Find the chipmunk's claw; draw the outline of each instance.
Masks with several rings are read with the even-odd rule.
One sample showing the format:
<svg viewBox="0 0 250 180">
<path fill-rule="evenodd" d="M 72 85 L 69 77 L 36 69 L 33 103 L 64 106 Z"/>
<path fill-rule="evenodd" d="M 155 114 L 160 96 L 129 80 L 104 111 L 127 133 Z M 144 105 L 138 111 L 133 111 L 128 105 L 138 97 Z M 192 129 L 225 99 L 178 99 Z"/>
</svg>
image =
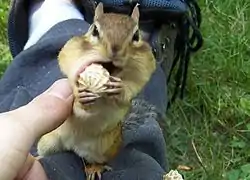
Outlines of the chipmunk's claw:
<svg viewBox="0 0 250 180">
<path fill-rule="evenodd" d="M 108 88 L 102 92 L 105 93 L 109 96 L 112 96 L 117 95 L 121 93 L 123 88 L 123 84 L 121 80 L 122 79 L 120 79 L 116 77 L 110 76 L 110 81 L 104 85 Z"/>
<path fill-rule="evenodd" d="M 102 92 L 105 93 L 109 96 L 113 96 L 118 95 L 122 92 L 122 88 L 115 88 L 111 89 L 107 89 Z"/>
<path fill-rule="evenodd" d="M 112 76 L 109 77 L 110 81 L 115 82 L 122 82 L 122 80 L 120 78 Z"/>
<path fill-rule="evenodd" d="M 85 171 L 87 178 L 87 180 L 95 180 L 96 175 L 98 178 L 98 180 L 101 180 L 102 176 L 101 173 L 105 171 L 105 170 L 107 171 L 111 171 L 112 169 L 112 168 L 106 165 L 96 164 L 89 164 L 91 165 L 86 165 L 85 167 Z"/>
<path fill-rule="evenodd" d="M 90 92 L 84 89 L 79 89 L 78 92 L 78 98 L 80 103 L 84 105 L 93 103 L 93 102 L 99 98 L 100 98 L 100 96 L 96 94 Z"/>
</svg>

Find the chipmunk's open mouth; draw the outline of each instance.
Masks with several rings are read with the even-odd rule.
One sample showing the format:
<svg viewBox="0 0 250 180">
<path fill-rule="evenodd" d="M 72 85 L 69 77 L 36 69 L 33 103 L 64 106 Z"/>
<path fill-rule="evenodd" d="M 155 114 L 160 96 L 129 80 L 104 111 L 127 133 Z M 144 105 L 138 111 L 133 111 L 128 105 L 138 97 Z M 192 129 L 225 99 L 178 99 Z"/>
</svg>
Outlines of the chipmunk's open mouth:
<svg viewBox="0 0 250 180">
<path fill-rule="evenodd" d="M 111 76 L 116 76 L 121 72 L 122 68 L 120 67 L 115 66 L 112 60 L 104 58 L 97 56 L 98 57 L 90 56 L 92 58 L 87 59 L 88 58 L 84 57 L 85 59 L 83 60 L 80 59 L 81 63 L 82 62 L 75 75 L 75 79 L 77 80 L 78 79 L 80 74 L 85 71 L 85 69 L 89 66 L 94 63 L 95 64 L 99 64 L 103 66 L 103 68 L 104 68 L 108 71 Z"/>
<path fill-rule="evenodd" d="M 112 62 L 100 62 L 102 63 L 98 63 L 100 64 L 112 75 L 117 69 L 118 68 L 114 66 Z"/>
</svg>

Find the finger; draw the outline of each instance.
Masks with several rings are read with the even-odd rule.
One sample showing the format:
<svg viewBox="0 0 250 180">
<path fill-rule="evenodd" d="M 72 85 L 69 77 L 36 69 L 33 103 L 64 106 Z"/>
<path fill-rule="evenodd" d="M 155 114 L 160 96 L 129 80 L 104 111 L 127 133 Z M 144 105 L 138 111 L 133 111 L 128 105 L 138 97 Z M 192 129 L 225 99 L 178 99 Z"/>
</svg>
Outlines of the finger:
<svg viewBox="0 0 250 180">
<path fill-rule="evenodd" d="M 37 179 L 38 176 L 39 178 L 39 180 L 48 180 L 48 179 L 44 170 L 42 166 L 39 161 L 38 161 L 30 154 L 29 154 L 25 163 L 22 169 L 16 178 L 16 179 L 25 180 L 30 180 Z"/>
<path fill-rule="evenodd" d="M 122 88 L 118 88 L 116 89 L 107 89 L 102 92 L 109 94 L 114 94 L 121 93 L 122 92 Z"/>
<path fill-rule="evenodd" d="M 97 172 L 98 180 L 101 180 L 101 173 L 99 172 Z"/>
<path fill-rule="evenodd" d="M 79 102 L 83 104 L 84 104 L 88 103 L 93 102 L 100 97 L 86 97 L 84 98 L 79 99 Z"/>
<path fill-rule="evenodd" d="M 19 179 L 24 179 L 25 175 L 26 175 L 33 165 L 36 159 L 30 154 L 27 156 L 27 158 L 23 166 L 23 167 L 18 174 L 16 178 Z"/>
<path fill-rule="evenodd" d="M 78 90 L 78 92 L 91 92 L 88 90 L 84 87 L 79 87 Z"/>
<path fill-rule="evenodd" d="M 104 169 L 108 171 L 112 171 L 112 167 L 111 167 L 107 165 L 106 166 L 105 164 Z"/>
<path fill-rule="evenodd" d="M 121 82 L 122 80 L 120 78 L 112 76 L 110 76 L 110 80 L 112 81 Z"/>
<path fill-rule="evenodd" d="M 92 102 L 87 102 L 83 104 L 83 103 L 81 104 L 85 106 L 89 106 L 94 105 L 94 102 L 96 101 L 90 101 Z"/>
<path fill-rule="evenodd" d="M 88 180 L 94 180 L 94 178 L 93 174 L 89 174 L 89 176 Z"/>
<path fill-rule="evenodd" d="M 82 92 L 78 94 L 79 98 L 90 97 L 101 97 L 99 95 L 92 93 Z"/>
<path fill-rule="evenodd" d="M 36 139 L 42 135 L 54 129 L 64 122 L 70 114 L 72 110 L 72 103 L 73 101 L 72 90 L 67 80 L 63 79 L 56 82 L 46 91 L 37 97 L 26 105 L 19 108 L 15 110 L 0 114 L 0 125 L 1 129 L 0 131 L 2 135 L 0 139 L 1 144 L 0 149 L 1 154 L 0 157 L 1 162 L 4 166 L 3 167 L 0 165 L 1 170 L 5 169 L 4 178 L 1 173 L 1 178 L 6 179 L 13 179 L 25 163 L 30 148 Z M 40 165 L 36 163 L 36 167 Z M 29 160 L 27 163 L 29 164 Z"/>
<path fill-rule="evenodd" d="M 40 96 L 46 94 L 54 95 L 55 96 L 63 100 L 67 99 L 70 95 L 72 95 L 73 92 L 68 80 L 69 79 L 64 78 L 62 79 L 60 79 L 54 82 L 47 90 L 43 92 Z"/>
<path fill-rule="evenodd" d="M 65 121 L 70 114 L 72 110 L 72 105 L 73 99 L 72 90 L 67 80 L 63 79 L 57 81 L 45 92 L 38 96 L 27 105 L 7 113 L 10 119 L 17 122 L 27 130 L 27 133 L 30 133 L 30 136 L 36 138 L 56 128 Z"/>
<path fill-rule="evenodd" d="M 43 156 L 39 155 L 34 158 L 38 161 L 43 158 L 45 158 Z"/>
<path fill-rule="evenodd" d="M 111 87 L 118 88 L 122 88 L 122 83 L 120 82 L 109 82 L 105 83 L 105 86 L 109 87 L 107 88 Z"/>
</svg>

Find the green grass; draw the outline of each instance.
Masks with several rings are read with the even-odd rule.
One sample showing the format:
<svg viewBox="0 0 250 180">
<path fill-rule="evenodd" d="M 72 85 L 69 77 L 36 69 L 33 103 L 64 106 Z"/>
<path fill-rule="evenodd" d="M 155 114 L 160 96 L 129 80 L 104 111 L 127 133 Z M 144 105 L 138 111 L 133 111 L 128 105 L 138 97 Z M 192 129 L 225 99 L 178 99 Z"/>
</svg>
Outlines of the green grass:
<svg viewBox="0 0 250 180">
<path fill-rule="evenodd" d="M 7 43 L 7 23 L 8 13 L 9 5 L 9 1 L 5 0 L 0 0 L 0 77 L 1 77 L 3 73 L 11 59 L 11 57 Z"/>
<path fill-rule="evenodd" d="M 182 101 L 177 101 L 175 105 L 169 111 L 167 124 L 168 132 L 167 136 L 169 161 L 172 169 L 174 169 L 181 164 L 192 167 L 193 171 L 183 172 L 187 180 L 220 180 L 224 179 L 233 180 L 250 180 L 250 90 L 250 1 L 245 0 L 239 1 L 233 0 L 217 1 L 199 0 L 202 10 L 203 18 L 202 31 L 204 38 L 204 45 L 203 49 L 193 56 L 190 68 L 186 98 Z M 3 17 L 0 22 L 1 27 L 0 34 L 0 69 L 1 74 L 10 60 L 6 43 L 6 3 L 1 3 L 0 8 L 1 17 Z"/>
<path fill-rule="evenodd" d="M 185 172 L 187 179 L 199 179 L 220 180 L 224 179 L 237 180 L 241 178 L 245 180 L 250 179 L 250 138 L 250 60 L 250 1 L 236 1 L 232 0 L 218 1 L 210 1 L 200 0 L 200 6 L 202 7 L 203 23 L 201 28 L 205 41 L 203 49 L 193 57 L 191 67 L 189 73 L 188 89 L 184 101 L 176 103 L 170 111 L 168 125 L 169 132 L 168 137 L 169 146 L 170 162 L 173 168 L 180 164 L 184 164 L 193 167 L 194 171 Z"/>
</svg>

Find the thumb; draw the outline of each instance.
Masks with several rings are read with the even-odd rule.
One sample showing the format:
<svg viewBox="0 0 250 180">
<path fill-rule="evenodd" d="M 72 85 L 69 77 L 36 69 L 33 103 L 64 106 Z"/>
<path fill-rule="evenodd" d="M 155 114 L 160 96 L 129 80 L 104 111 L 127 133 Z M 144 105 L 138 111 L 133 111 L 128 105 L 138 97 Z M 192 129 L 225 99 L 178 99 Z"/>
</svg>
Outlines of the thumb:
<svg viewBox="0 0 250 180">
<path fill-rule="evenodd" d="M 20 124 L 21 124 L 28 130 L 32 133 L 31 136 L 34 137 L 38 137 L 48 132 L 53 130 L 62 124 L 67 118 L 70 114 L 72 110 L 72 105 L 73 99 L 72 90 L 67 79 L 62 79 L 57 81 L 46 91 L 34 99 L 28 104 L 18 109 L 13 115 L 18 116 L 18 120 Z"/>
</svg>

